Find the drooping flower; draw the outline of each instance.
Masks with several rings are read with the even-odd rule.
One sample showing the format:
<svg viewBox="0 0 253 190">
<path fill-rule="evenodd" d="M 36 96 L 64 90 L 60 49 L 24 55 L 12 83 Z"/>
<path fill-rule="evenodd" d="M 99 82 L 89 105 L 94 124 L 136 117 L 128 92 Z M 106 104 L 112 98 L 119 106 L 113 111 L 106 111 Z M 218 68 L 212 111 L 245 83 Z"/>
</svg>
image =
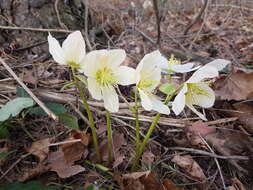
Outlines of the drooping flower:
<svg viewBox="0 0 253 190">
<path fill-rule="evenodd" d="M 85 56 L 85 42 L 80 31 L 76 31 L 70 34 L 69 34 L 62 44 L 62 48 L 60 45 L 58 41 L 49 33 L 48 38 L 49 47 L 49 51 L 55 61 L 59 64 L 64 65 L 68 65 L 77 69 L 79 69 L 81 63 Z"/>
<path fill-rule="evenodd" d="M 99 100 L 104 100 L 104 105 L 107 110 L 111 112 L 117 112 L 119 108 L 119 103 L 118 96 L 114 87 L 118 84 L 123 85 L 129 85 L 135 83 L 135 69 L 125 66 L 120 66 L 126 57 L 125 51 L 120 49 L 114 50 L 98 50 L 92 51 L 87 54 L 86 55 L 79 71 L 83 72 L 88 77 L 87 82 L 88 80 L 88 89 L 94 99 Z"/>
<path fill-rule="evenodd" d="M 141 101 L 141 104 L 144 109 L 150 111 L 150 110 L 154 110 L 163 114 L 170 114 L 170 112 L 169 108 L 158 99 L 158 97 L 153 94 L 153 93 L 155 89 L 159 84 L 161 79 L 161 70 L 157 65 L 158 62 L 161 61 L 162 56 L 160 52 L 159 51 L 155 51 L 145 55 L 138 65 L 136 69 L 136 86 L 139 92 Z"/>
<path fill-rule="evenodd" d="M 184 84 L 172 103 L 172 109 L 176 115 L 180 114 L 183 110 L 186 105 L 188 107 L 203 120 L 207 120 L 205 116 L 194 108 L 194 105 L 197 105 L 201 107 L 206 108 L 212 107 L 215 101 L 215 94 L 213 90 L 209 87 L 207 79 L 213 78 L 218 76 L 218 72 L 223 69 L 226 65 L 230 63 L 229 61 L 221 59 L 217 59 L 207 64 L 196 71 Z"/>
<path fill-rule="evenodd" d="M 168 61 L 165 57 L 162 57 L 161 61 L 158 64 L 158 65 L 162 70 L 162 71 L 170 74 L 171 73 L 184 73 L 193 71 L 199 68 L 200 67 L 194 67 L 193 69 L 194 64 L 192 63 L 181 64 L 181 61 L 177 60 L 174 56 L 173 53 L 171 56 Z"/>
</svg>

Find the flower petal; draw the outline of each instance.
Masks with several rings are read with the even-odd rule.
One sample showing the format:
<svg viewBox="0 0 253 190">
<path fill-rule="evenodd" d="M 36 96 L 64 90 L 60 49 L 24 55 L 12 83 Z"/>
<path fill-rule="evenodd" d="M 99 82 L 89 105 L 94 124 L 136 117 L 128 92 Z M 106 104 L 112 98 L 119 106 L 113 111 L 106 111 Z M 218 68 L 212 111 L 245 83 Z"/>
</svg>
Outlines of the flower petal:
<svg viewBox="0 0 253 190">
<path fill-rule="evenodd" d="M 123 85 L 127 85 L 134 84 L 135 82 L 135 69 L 125 66 L 120 66 L 114 73 L 115 76 L 117 81 L 118 81 L 118 84 Z"/>
<path fill-rule="evenodd" d="M 207 118 L 201 113 L 194 108 L 193 105 L 191 105 L 187 104 L 187 108 L 188 106 L 195 114 L 199 116 L 202 120 L 207 121 Z"/>
<path fill-rule="evenodd" d="M 138 89 L 140 95 L 141 103 L 142 107 L 146 110 L 148 111 L 152 110 L 152 103 L 148 95 L 144 93 L 145 92 L 140 89 Z"/>
<path fill-rule="evenodd" d="M 114 49 L 112 50 L 107 50 L 107 59 L 106 61 L 108 65 L 112 68 L 116 68 L 121 64 L 122 64 L 126 57 L 126 53 L 125 50 L 121 49 Z"/>
<path fill-rule="evenodd" d="M 190 72 L 198 69 L 200 67 L 197 67 L 191 68 L 195 65 L 192 63 L 185 63 L 187 64 L 184 64 L 180 65 L 182 64 L 174 65 L 172 66 L 171 69 L 172 70 L 175 72 L 182 73 Z"/>
<path fill-rule="evenodd" d="M 199 69 L 194 73 L 193 74 L 186 82 L 187 83 L 197 83 L 206 78 L 212 78 L 217 77 L 219 73 L 218 74 L 218 70 L 214 67 L 210 66 L 204 66 Z"/>
<path fill-rule="evenodd" d="M 72 33 L 68 35 L 68 36 L 65 40 L 62 45 L 63 50 L 65 54 L 65 60 L 69 62 L 75 62 L 76 64 L 80 64 L 80 63 L 83 59 L 85 56 L 86 50 L 85 46 L 85 42 L 80 31 L 76 31 Z"/>
<path fill-rule="evenodd" d="M 103 87 L 102 90 L 102 94 L 104 102 L 104 105 L 107 110 L 111 112 L 118 112 L 119 108 L 119 101 L 118 96 L 113 86 L 106 86 L 108 87 Z"/>
<path fill-rule="evenodd" d="M 92 51 L 87 54 L 86 55 L 81 64 L 80 72 L 85 72 L 83 73 L 87 76 L 95 77 L 96 72 L 100 67 L 101 62 L 99 61 L 101 56 L 105 54 L 106 50 L 95 50 L 93 51 Z"/>
<path fill-rule="evenodd" d="M 103 99 L 102 98 L 102 94 L 101 89 L 97 83 L 96 80 L 90 77 L 89 76 L 87 80 L 88 84 L 88 89 L 94 99 L 99 100 Z"/>
<path fill-rule="evenodd" d="M 164 62 L 164 58 L 158 50 L 157 50 L 155 51 L 154 51 L 150 53 L 145 55 L 138 65 L 136 69 L 138 73 L 139 72 L 148 72 L 152 71 L 155 67 L 158 67 L 158 64 L 162 62 Z"/>
<path fill-rule="evenodd" d="M 150 99 L 152 103 L 152 109 L 162 114 L 164 114 L 169 115 L 170 114 L 170 110 L 169 107 L 159 100 L 158 99 L 156 96 L 154 96 L 151 98 Z"/>
<path fill-rule="evenodd" d="M 58 41 L 53 37 L 52 37 L 50 33 L 49 32 L 48 39 L 49 47 L 49 51 L 55 61 L 59 64 L 66 64 L 64 58 L 64 53 Z"/>
<path fill-rule="evenodd" d="M 184 85 L 183 87 L 177 95 L 172 103 L 172 109 L 175 114 L 178 115 L 182 112 L 185 106 L 186 99 L 185 94 L 187 91 L 188 90 L 187 85 Z"/>
<path fill-rule="evenodd" d="M 205 65 L 206 66 L 210 66 L 214 67 L 219 71 L 220 71 L 224 68 L 229 64 L 232 63 L 230 61 L 223 59 L 217 59 Z"/>
<path fill-rule="evenodd" d="M 204 108 L 207 108 L 212 107 L 215 101 L 215 94 L 214 92 L 207 84 L 203 83 L 198 83 L 197 85 L 204 91 L 208 94 L 207 96 L 203 95 L 198 95 L 194 94 L 193 97 L 195 104 L 200 106 Z"/>
</svg>

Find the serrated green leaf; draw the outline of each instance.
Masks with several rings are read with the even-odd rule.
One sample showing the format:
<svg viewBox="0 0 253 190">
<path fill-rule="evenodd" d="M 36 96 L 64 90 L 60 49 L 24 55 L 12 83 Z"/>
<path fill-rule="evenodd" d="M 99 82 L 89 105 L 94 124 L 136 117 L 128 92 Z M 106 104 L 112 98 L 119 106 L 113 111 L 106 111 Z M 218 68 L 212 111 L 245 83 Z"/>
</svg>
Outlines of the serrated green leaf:
<svg viewBox="0 0 253 190">
<path fill-rule="evenodd" d="M 30 181 L 32 182 L 24 183 L 15 183 L 2 186 L 0 186 L 0 190 L 36 190 L 34 189 L 39 190 L 57 190 L 60 188 L 56 187 L 51 187 L 44 185 L 39 182 L 35 181 Z"/>
<path fill-rule="evenodd" d="M 88 83 L 86 78 L 80 75 L 76 75 L 77 78 L 84 84 L 86 88 L 88 87 Z"/>
<path fill-rule="evenodd" d="M 65 90 L 65 89 L 70 87 L 71 86 L 75 85 L 75 84 L 74 80 L 73 82 L 66 83 L 60 90 L 61 91 Z"/>
<path fill-rule="evenodd" d="M 74 116 L 66 113 L 65 113 L 58 115 L 59 117 L 59 122 L 63 124 L 72 129 L 79 129 L 78 121 L 77 117 Z"/>
<path fill-rule="evenodd" d="M 25 88 L 20 87 L 16 87 L 16 92 L 18 97 L 30 97 L 28 93 L 23 89 Z"/>
<path fill-rule="evenodd" d="M 3 121 L 7 120 L 8 118 L 12 116 L 14 117 L 18 115 L 23 109 L 30 107 L 34 105 L 34 101 L 30 98 L 19 97 L 10 101 L 0 109 L 0 122 Z"/>
<path fill-rule="evenodd" d="M 15 150 L 8 152 L 4 152 L 0 153 L 0 160 L 5 158 L 9 156 L 11 154 L 17 150 Z"/>
<path fill-rule="evenodd" d="M 62 104 L 54 103 L 46 103 L 45 106 L 55 114 L 57 115 L 67 112 L 67 111 L 63 105 Z M 35 108 L 31 108 L 29 111 L 29 114 L 32 114 L 42 116 L 47 116 L 47 115 L 41 107 L 33 107 Z"/>
<path fill-rule="evenodd" d="M 174 93 L 176 89 L 175 88 L 172 84 L 168 83 L 164 84 L 162 84 L 159 88 L 159 90 L 167 95 L 170 95 Z"/>
</svg>

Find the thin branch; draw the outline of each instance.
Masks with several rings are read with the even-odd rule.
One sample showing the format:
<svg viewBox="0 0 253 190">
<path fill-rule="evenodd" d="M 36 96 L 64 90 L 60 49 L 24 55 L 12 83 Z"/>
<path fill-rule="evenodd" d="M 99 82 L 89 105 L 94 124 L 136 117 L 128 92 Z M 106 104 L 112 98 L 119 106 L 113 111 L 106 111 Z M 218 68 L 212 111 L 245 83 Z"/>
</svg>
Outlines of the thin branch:
<svg viewBox="0 0 253 190">
<path fill-rule="evenodd" d="M 153 5 L 156 17 L 157 31 L 157 42 L 156 42 L 159 46 L 160 42 L 161 35 L 160 22 L 160 18 L 159 14 L 158 1 L 157 0 L 153 0 Z"/>
<path fill-rule="evenodd" d="M 58 120 L 58 117 L 45 106 L 43 102 L 40 101 L 28 87 L 24 84 L 14 72 L 8 65 L 5 61 L 0 58 L 0 61 L 2 64 L 6 69 L 12 76 L 24 89 L 32 98 L 45 112 L 50 117 L 55 120 Z"/>
<path fill-rule="evenodd" d="M 201 9 L 199 13 L 196 17 L 186 28 L 183 33 L 184 35 L 188 35 L 187 34 L 192 27 L 199 21 L 202 15 L 205 11 L 207 7 L 208 0 L 204 0 L 204 4 Z"/>
<path fill-rule="evenodd" d="M 58 29 L 50 29 L 36 28 L 26 27 L 22 27 L 6 26 L 0 25 L 0 29 L 13 30 L 25 30 L 37 32 L 49 32 L 64 33 L 69 33 L 73 32 L 72 30 Z"/>
</svg>

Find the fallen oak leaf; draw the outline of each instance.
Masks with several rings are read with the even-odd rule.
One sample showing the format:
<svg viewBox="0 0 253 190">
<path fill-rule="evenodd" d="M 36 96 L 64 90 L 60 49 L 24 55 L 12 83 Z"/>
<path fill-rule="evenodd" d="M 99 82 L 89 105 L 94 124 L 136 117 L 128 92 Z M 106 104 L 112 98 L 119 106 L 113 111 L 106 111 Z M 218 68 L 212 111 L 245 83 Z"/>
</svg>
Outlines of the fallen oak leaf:
<svg viewBox="0 0 253 190">
<path fill-rule="evenodd" d="M 197 180 L 202 182 L 206 180 L 207 179 L 203 171 L 197 162 L 193 160 L 191 156 L 189 155 L 182 156 L 177 154 L 173 157 L 172 162 L 173 162 L 179 166 L 186 171 L 186 173 L 192 177 L 193 178 Z"/>
</svg>

